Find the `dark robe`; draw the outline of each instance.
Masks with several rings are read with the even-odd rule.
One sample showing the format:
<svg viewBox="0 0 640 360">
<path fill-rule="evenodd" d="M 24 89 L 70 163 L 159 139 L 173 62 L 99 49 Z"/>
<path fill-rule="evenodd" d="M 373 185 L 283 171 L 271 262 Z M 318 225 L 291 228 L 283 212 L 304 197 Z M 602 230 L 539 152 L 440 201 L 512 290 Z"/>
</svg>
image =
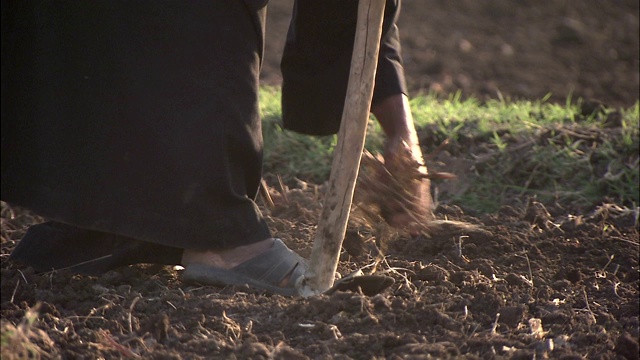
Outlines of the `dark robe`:
<svg viewBox="0 0 640 360">
<path fill-rule="evenodd" d="M 103 232 L 178 248 L 211 249 L 234 247 L 260 241 L 272 236 L 254 201 L 261 177 L 262 139 L 257 98 L 259 69 L 263 50 L 266 1 L 29 1 L 2 1 L 2 200 L 28 208 L 49 219 L 80 228 Z M 297 3 L 283 59 L 283 112 L 286 127 L 311 135 L 337 132 L 346 90 L 358 1 L 335 1 L 304 1 Z M 376 101 L 405 91 L 395 20 L 399 6 L 393 1 L 388 1 L 375 96 Z"/>
<path fill-rule="evenodd" d="M 87 229 L 103 231 L 172 246 L 199 248 L 232 247 L 270 238 L 269 231 L 254 202 L 261 176 L 262 141 L 257 98 L 259 68 L 263 47 L 265 7 L 254 1 L 20 1 L 2 1 L 2 200 L 26 207 L 47 218 Z"/>
</svg>

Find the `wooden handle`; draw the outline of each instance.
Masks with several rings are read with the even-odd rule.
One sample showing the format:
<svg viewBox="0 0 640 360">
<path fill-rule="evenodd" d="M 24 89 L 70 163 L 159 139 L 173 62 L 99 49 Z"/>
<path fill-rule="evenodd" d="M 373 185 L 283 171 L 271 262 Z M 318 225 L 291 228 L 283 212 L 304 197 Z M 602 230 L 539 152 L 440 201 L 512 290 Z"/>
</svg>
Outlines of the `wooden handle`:
<svg viewBox="0 0 640 360">
<path fill-rule="evenodd" d="M 322 213 L 317 228 L 308 270 L 302 278 L 298 280 L 297 289 L 301 296 L 309 296 L 322 293 L 332 287 L 339 258 L 341 246 L 345 235 L 362 154 L 371 104 L 381 35 L 385 0 L 359 0 L 357 25 L 346 97 L 337 144 L 334 152 L 330 177 L 325 196 Z"/>
</svg>

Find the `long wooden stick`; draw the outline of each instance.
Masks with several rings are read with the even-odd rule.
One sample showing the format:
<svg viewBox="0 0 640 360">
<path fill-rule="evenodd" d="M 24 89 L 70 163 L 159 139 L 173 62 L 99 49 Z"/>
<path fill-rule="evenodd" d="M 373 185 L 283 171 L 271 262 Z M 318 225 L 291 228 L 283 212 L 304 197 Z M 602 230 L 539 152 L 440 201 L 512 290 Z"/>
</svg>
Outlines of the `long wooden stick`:
<svg viewBox="0 0 640 360">
<path fill-rule="evenodd" d="M 308 270 L 296 285 L 301 296 L 309 296 L 322 293 L 330 288 L 333 284 L 341 247 L 345 235 L 366 134 L 366 130 L 371 104 L 382 29 L 382 24 L 385 0 L 359 0 L 357 26 L 345 103 L 336 147 L 334 151 L 331 173 L 315 238 Z"/>
</svg>

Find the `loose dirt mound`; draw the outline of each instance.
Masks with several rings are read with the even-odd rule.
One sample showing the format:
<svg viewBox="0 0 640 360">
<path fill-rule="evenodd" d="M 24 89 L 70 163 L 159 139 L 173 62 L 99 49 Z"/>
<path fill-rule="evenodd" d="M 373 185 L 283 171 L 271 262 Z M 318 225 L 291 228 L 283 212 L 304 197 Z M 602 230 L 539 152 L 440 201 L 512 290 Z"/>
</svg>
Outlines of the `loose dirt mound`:
<svg viewBox="0 0 640 360">
<path fill-rule="evenodd" d="M 242 287 L 233 288 L 193 287 L 182 284 L 179 271 L 170 267 L 135 265 L 94 278 L 61 271 L 39 275 L 5 261 L 29 225 L 43 220 L 28 213 L 2 204 L 1 293 L 2 358 L 63 358 L 67 359 L 124 358 L 167 359 L 250 358 L 302 359 L 439 358 L 500 359 L 562 358 L 567 359 L 638 359 L 639 315 L 638 212 L 611 204 L 581 212 L 568 213 L 559 203 L 552 207 L 529 199 L 514 207 L 505 206 L 494 214 L 473 216 L 456 206 L 439 206 L 436 217 L 478 225 L 463 232 L 457 229 L 430 237 L 398 238 L 390 229 L 364 229 L 354 225 L 349 233 L 356 248 L 343 253 L 339 270 L 344 274 L 362 266 L 395 277 L 395 285 L 378 296 L 366 297 L 356 293 L 340 293 L 308 299 L 293 299 L 269 295 Z M 402 27 L 409 82 L 413 90 L 430 89 L 447 93 L 461 88 L 467 95 L 494 96 L 497 88 L 504 96 L 540 98 L 551 91 L 560 102 L 569 94 L 598 98 L 613 106 L 630 105 L 638 98 L 638 2 L 549 1 L 542 5 L 532 1 L 433 1 L 405 1 Z M 311 184 L 287 191 L 275 209 L 264 209 L 273 232 L 301 254 L 308 257 L 319 214 L 322 188 Z M 282 44 L 290 1 L 272 1 L 268 30 L 280 38 L 270 37 L 263 77 L 267 83 L 278 84 L 277 53 Z M 374 259 L 378 244 L 374 235 L 385 240 L 386 256 L 382 262 Z"/>
</svg>

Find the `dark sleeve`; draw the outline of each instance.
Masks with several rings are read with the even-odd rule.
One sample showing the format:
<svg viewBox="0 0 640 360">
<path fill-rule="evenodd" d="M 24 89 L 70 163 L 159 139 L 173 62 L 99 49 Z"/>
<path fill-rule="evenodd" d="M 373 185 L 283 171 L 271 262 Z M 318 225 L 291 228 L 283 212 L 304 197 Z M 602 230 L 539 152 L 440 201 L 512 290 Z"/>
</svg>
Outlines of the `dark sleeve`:
<svg viewBox="0 0 640 360">
<path fill-rule="evenodd" d="M 283 77 L 282 100 L 283 122 L 286 129 L 310 135 L 330 135 L 338 132 L 344 104 L 356 27 L 358 2 L 339 0 L 323 1 L 296 1 L 281 64 Z M 373 99 L 374 105 L 390 96 L 402 93 L 407 94 L 401 55 L 399 34 L 396 22 L 400 8 L 400 0 L 386 0 L 383 28 Z"/>
</svg>

